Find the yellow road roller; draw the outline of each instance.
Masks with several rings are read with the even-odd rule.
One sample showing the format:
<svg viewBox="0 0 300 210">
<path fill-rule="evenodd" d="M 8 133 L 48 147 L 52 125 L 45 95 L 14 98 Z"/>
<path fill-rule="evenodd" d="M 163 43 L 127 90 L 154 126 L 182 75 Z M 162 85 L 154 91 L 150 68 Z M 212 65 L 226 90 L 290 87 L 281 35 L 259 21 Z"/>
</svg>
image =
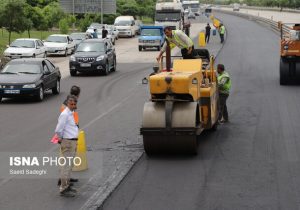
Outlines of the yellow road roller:
<svg viewBox="0 0 300 210">
<path fill-rule="evenodd" d="M 203 131 L 209 129 L 217 129 L 218 113 L 218 92 L 216 74 L 214 67 L 214 60 L 213 56 L 203 58 L 189 59 L 184 59 L 174 58 L 172 68 L 171 65 L 171 56 L 167 52 L 166 61 L 166 70 L 161 66 L 159 71 L 148 78 L 148 82 L 151 96 L 150 101 L 144 104 L 142 124 L 140 131 L 143 138 L 144 148 L 147 155 L 159 153 L 180 153 L 197 154 L 197 137 Z"/>
</svg>

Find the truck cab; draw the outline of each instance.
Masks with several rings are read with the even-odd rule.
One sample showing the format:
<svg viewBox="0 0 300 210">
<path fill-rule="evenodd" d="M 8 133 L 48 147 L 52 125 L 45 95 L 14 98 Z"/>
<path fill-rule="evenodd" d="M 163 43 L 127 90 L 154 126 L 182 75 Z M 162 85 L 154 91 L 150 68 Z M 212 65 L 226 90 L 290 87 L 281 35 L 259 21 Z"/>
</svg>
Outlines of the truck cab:
<svg viewBox="0 0 300 210">
<path fill-rule="evenodd" d="M 164 42 L 165 38 L 165 35 L 163 29 L 164 29 L 163 26 L 141 26 L 141 34 L 139 37 L 138 42 L 139 46 L 138 47 L 139 51 L 142 51 L 143 49 L 150 48 L 155 48 L 159 51 Z"/>
</svg>

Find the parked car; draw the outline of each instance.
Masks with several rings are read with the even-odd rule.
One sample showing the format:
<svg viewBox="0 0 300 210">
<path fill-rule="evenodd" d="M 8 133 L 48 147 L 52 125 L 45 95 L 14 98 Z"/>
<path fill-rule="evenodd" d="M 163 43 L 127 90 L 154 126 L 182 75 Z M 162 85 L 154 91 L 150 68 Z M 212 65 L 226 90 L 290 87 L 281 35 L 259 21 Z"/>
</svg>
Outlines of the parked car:
<svg viewBox="0 0 300 210">
<path fill-rule="evenodd" d="M 114 46 L 115 45 L 116 37 L 113 32 L 112 30 L 107 29 L 108 33 L 107 36 L 108 40 L 109 38 L 111 42 Z"/>
<path fill-rule="evenodd" d="M 195 14 L 194 13 L 190 11 L 188 15 L 188 19 L 196 19 Z"/>
<path fill-rule="evenodd" d="M 165 35 L 163 31 L 163 26 L 142 26 L 141 29 L 141 35 L 139 36 L 138 43 L 138 47 L 139 51 L 142 51 L 142 49 L 151 48 L 156 48 L 159 52 L 163 44 L 165 39 Z"/>
<path fill-rule="evenodd" d="M 96 72 L 103 73 L 107 75 L 112 71 L 116 71 L 116 56 L 115 49 L 109 39 L 87 39 L 80 43 L 77 48 L 74 55 L 71 56 L 69 62 L 70 72 L 71 76 L 76 76 L 77 72 L 85 72 L 83 73 L 92 72 Z"/>
<path fill-rule="evenodd" d="M 36 98 L 36 100 L 41 101 L 44 99 L 44 92 L 51 89 L 53 94 L 59 94 L 60 90 L 60 84 L 61 74 L 59 68 L 47 59 L 43 58 L 30 58 L 26 59 L 15 59 L 8 62 L 5 66 L 0 73 L 0 103 L 3 98 L 30 97 Z"/>
<path fill-rule="evenodd" d="M 113 25 L 108 25 L 107 28 L 107 30 L 112 30 L 113 34 L 115 35 L 115 39 L 118 40 L 119 36 L 119 32 L 115 26 Z"/>
<path fill-rule="evenodd" d="M 70 36 L 70 38 L 74 41 L 75 45 L 76 49 L 78 45 L 78 44 L 82 42 L 82 41 L 86 39 L 86 33 L 71 33 Z"/>
<path fill-rule="evenodd" d="M 143 24 L 141 20 L 136 20 L 135 22 L 136 30 L 136 34 L 140 35 L 141 33 L 141 27 Z"/>
<path fill-rule="evenodd" d="M 44 41 L 44 44 L 46 47 L 47 54 L 59 55 L 63 55 L 66 56 L 69 54 L 73 54 L 76 48 L 75 43 L 69 35 L 63 34 L 53 34 L 48 37 L 46 41 Z"/>
<path fill-rule="evenodd" d="M 40 57 L 46 57 L 46 48 L 41 40 L 37 39 L 25 38 L 19 38 L 21 39 L 16 39 L 16 40 L 12 42 L 4 52 L 4 56 L 11 59 L 20 58 Z"/>
</svg>

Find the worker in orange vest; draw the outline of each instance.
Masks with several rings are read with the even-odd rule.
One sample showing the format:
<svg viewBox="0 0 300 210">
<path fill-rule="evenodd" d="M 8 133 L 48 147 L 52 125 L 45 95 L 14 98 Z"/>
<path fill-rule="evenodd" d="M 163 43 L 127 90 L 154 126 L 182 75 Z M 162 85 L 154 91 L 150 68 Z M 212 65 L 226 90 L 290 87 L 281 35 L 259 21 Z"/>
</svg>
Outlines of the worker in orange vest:
<svg viewBox="0 0 300 210">
<path fill-rule="evenodd" d="M 78 100 L 80 93 L 80 87 L 74 85 L 74 86 L 71 87 L 70 91 L 70 95 L 74 95 L 77 99 Z M 78 112 L 75 110 L 73 113 L 74 119 L 77 126 L 79 127 L 79 119 Z M 63 103 L 60 109 L 61 112 L 66 108 L 68 99 L 68 97 Z"/>
<path fill-rule="evenodd" d="M 74 86 L 71 87 L 70 91 L 70 95 L 75 96 L 77 99 L 78 100 L 80 93 L 80 87 L 74 85 Z M 77 106 L 73 112 L 74 120 L 77 126 L 79 127 L 79 118 L 77 110 L 76 112 L 77 108 Z M 62 113 L 67 106 L 68 98 L 68 97 L 67 98 L 63 103 L 61 106 L 60 110 Z M 71 183 L 75 182 L 78 182 L 78 179 L 72 178 L 70 178 L 70 183 L 71 181 L 70 186 L 74 185 Z M 58 180 L 58 184 L 60 187 L 61 183 L 61 179 Z"/>
</svg>

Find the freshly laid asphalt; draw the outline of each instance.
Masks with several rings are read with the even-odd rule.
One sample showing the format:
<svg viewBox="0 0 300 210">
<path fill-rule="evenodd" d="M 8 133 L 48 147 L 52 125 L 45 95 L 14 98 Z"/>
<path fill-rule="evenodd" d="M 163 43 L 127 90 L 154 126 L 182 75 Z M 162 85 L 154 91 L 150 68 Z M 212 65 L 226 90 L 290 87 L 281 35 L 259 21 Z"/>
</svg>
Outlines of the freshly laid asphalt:
<svg viewBox="0 0 300 210">
<path fill-rule="evenodd" d="M 158 52 L 149 50 L 139 52 L 137 38 L 125 38 L 117 41 L 116 47 L 117 55 L 117 71 L 107 76 L 91 75 L 80 75 L 76 77 L 69 77 L 68 58 L 60 57 L 50 57 L 49 59 L 59 66 L 63 76 L 61 83 L 61 93 L 57 96 L 47 93 L 44 102 L 35 102 L 31 100 L 3 100 L 0 105 L 1 124 L 0 129 L 0 167 L 0 209 L 50 209 L 87 209 L 99 204 L 111 193 L 114 188 L 136 161 L 143 154 L 143 147 L 139 129 L 141 125 L 143 105 L 149 99 L 148 86 L 141 84 L 142 79 L 150 74 Z M 79 85 L 82 90 L 79 100 L 78 109 L 80 120 L 79 125 L 85 132 L 88 151 L 88 170 L 81 172 L 74 172 L 72 177 L 79 178 L 79 182 L 73 186 L 80 191 L 75 198 L 65 198 L 59 196 L 59 190 L 57 185 L 58 171 L 54 171 L 50 177 L 38 176 L 32 176 L 26 179 L 23 175 L 8 177 L 8 168 L 4 167 L 9 161 L 8 156 L 32 156 L 37 152 L 43 152 L 43 155 L 58 154 L 58 146 L 50 144 L 50 139 L 53 135 L 59 112 L 59 108 L 66 97 L 71 85 Z M 198 24 L 196 19 L 194 26 L 194 37 L 203 29 L 203 23 Z M 179 52 L 175 49 L 174 53 Z"/>
<path fill-rule="evenodd" d="M 299 132 L 300 128 L 300 87 L 296 85 L 290 86 L 279 86 L 279 37 L 271 30 L 254 22 L 237 17 L 223 14 L 217 14 L 227 28 L 227 40 L 219 55 L 216 63 L 223 63 L 231 76 L 233 85 L 228 102 L 230 122 L 220 126 L 216 132 L 205 132 L 199 138 L 198 156 L 164 156 L 148 157 L 144 155 L 104 204 L 103 209 L 108 210 L 122 209 L 133 210 L 148 210 L 215 209 L 230 210 L 235 209 L 242 210 L 246 209 L 265 210 L 283 209 L 290 210 L 300 208 L 299 196 L 300 192 L 300 152 Z"/>
</svg>

